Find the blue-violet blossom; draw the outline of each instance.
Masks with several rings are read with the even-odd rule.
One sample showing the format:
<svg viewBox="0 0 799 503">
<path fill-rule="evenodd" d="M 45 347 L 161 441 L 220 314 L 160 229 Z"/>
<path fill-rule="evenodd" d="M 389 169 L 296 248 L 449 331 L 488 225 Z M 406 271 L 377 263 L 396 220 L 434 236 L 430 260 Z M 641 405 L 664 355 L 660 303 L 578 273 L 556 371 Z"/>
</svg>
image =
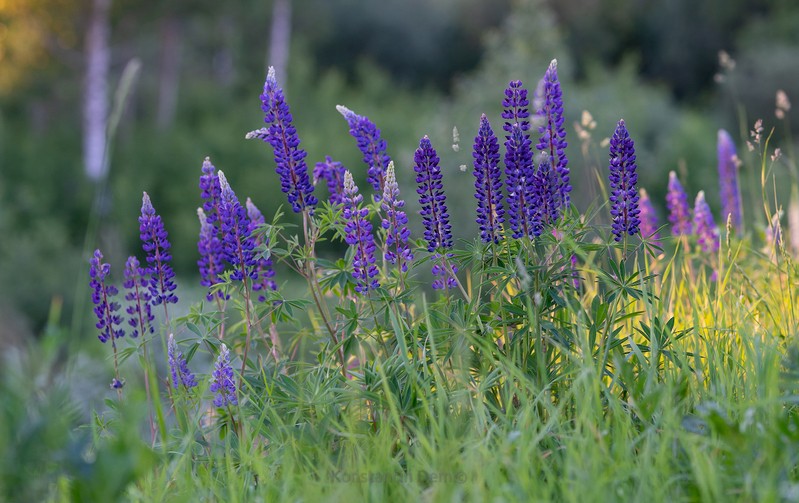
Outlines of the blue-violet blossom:
<svg viewBox="0 0 799 503">
<path fill-rule="evenodd" d="M 669 179 L 666 198 L 667 208 L 669 212 L 669 221 L 672 227 L 672 233 L 675 235 L 688 235 L 692 233 L 692 226 L 690 208 L 687 195 L 675 172 L 671 171 L 669 174 Z"/>
<path fill-rule="evenodd" d="M 739 233 L 742 231 L 742 215 L 738 184 L 738 159 L 735 145 L 729 133 L 723 129 L 719 129 L 717 137 L 717 146 L 718 168 L 720 187 L 720 196 L 722 207 L 722 217 L 725 221 L 728 215 L 732 215 L 732 224 Z"/>
<path fill-rule="evenodd" d="M 387 231 L 385 243 L 386 247 L 384 259 L 392 264 L 401 263 L 401 272 L 406 272 L 408 263 L 412 261 L 414 257 L 407 243 L 410 236 L 410 231 L 408 227 L 408 219 L 406 213 L 402 209 L 405 205 L 405 201 L 399 198 L 400 193 L 396 177 L 393 161 L 387 166 L 381 207 L 385 215 L 381 222 L 382 228 Z"/>
<path fill-rule="evenodd" d="M 610 140 L 610 162 L 609 166 L 610 196 L 612 223 L 612 230 L 616 241 L 621 241 L 624 234 L 634 235 L 639 232 L 640 221 L 639 216 L 640 210 L 638 204 L 639 197 L 636 186 L 637 180 L 637 173 L 636 158 L 633 141 L 630 137 L 623 120 L 620 120 Z"/>
<path fill-rule="evenodd" d="M 222 241 L 220 240 L 217 226 L 209 222 L 209 219 L 202 208 L 198 208 L 197 213 L 200 224 L 200 231 L 197 246 L 201 258 L 197 261 L 201 279 L 200 284 L 209 288 L 221 282 L 220 275 L 224 272 L 225 266 L 225 255 Z M 226 299 L 228 298 L 221 288 L 217 294 L 219 298 Z M 213 294 L 209 292 L 206 297 L 209 301 L 213 299 Z"/>
<path fill-rule="evenodd" d="M 647 192 L 643 187 L 639 191 L 640 225 L 640 231 L 642 236 L 646 238 L 650 238 L 654 241 L 660 241 L 661 238 L 658 232 L 658 222 L 656 212 Z"/>
<path fill-rule="evenodd" d="M 420 212 L 425 230 L 424 236 L 428 243 L 428 252 L 436 252 L 434 258 L 436 262 L 432 269 L 433 275 L 437 278 L 432 282 L 433 289 L 453 288 L 456 284 L 454 276 L 458 268 L 448 263 L 447 259 L 452 256 L 445 251 L 452 248 L 453 243 L 448 211 L 446 204 L 446 196 L 443 190 L 442 173 L 439 164 L 439 158 L 428 137 L 424 136 L 420 141 L 420 145 L 414 155 L 417 189 L 421 208 Z"/>
<path fill-rule="evenodd" d="M 238 404 L 236 393 L 236 386 L 234 380 L 234 372 L 229 360 L 229 351 L 226 345 L 223 343 L 220 348 L 220 352 L 216 360 L 211 380 L 210 391 L 215 394 L 213 402 L 216 407 L 225 407 Z"/>
<path fill-rule="evenodd" d="M 569 194 L 572 189 L 570 182 L 570 174 L 565 150 L 567 146 L 566 137 L 566 131 L 563 125 L 564 118 L 562 92 L 557 73 L 557 60 L 552 60 L 543 78 L 543 105 L 538 114 L 544 122 L 539 128 L 541 136 L 537 145 L 537 149 L 548 154 L 550 164 L 558 175 L 558 204 L 563 207 L 568 207 L 570 199 Z"/>
<path fill-rule="evenodd" d="M 250 233 L 247 215 L 227 180 L 223 172 L 219 170 L 218 174 L 221 188 L 220 220 L 221 233 L 223 237 L 223 247 L 226 261 L 233 266 L 233 271 L 230 276 L 232 280 L 243 281 L 247 276 L 253 281 L 257 280 L 255 242 Z"/>
<path fill-rule="evenodd" d="M 276 171 L 281 181 L 281 191 L 287 194 L 288 201 L 295 213 L 300 213 L 307 208 L 311 214 L 318 201 L 313 194 L 314 188 L 310 180 L 305 159 L 307 155 L 306 151 L 300 148 L 300 142 L 288 104 L 285 100 L 283 92 L 276 80 L 274 67 L 270 66 L 264 86 L 264 90 L 260 98 L 262 102 L 262 109 L 265 113 L 264 122 L 270 126 L 247 134 L 247 138 L 257 137 L 270 144 L 273 148 Z"/>
<path fill-rule="evenodd" d="M 693 223 L 695 232 L 697 236 L 697 242 L 703 252 L 708 253 L 714 253 L 718 251 L 720 246 L 719 233 L 709 206 L 706 201 L 704 191 L 700 191 L 697 196 L 695 202 Z"/>
<path fill-rule="evenodd" d="M 381 132 L 368 117 L 359 115 L 342 105 L 336 105 L 337 109 L 347 121 L 350 133 L 356 140 L 358 148 L 362 152 L 364 163 L 368 166 L 367 180 L 375 189 L 375 200 L 379 201 L 382 195 L 385 181 L 385 172 L 391 159 L 386 153 L 387 143 L 381 136 Z"/>
<path fill-rule="evenodd" d="M 100 330 L 98 337 L 102 343 L 119 338 L 124 337 L 124 330 L 118 327 L 122 322 L 122 318 L 117 312 L 120 308 L 120 304 L 112 299 L 118 294 L 118 289 L 112 284 L 107 284 L 106 280 L 110 272 L 110 264 L 102 262 L 103 256 L 98 248 L 90 260 L 90 286 L 92 290 L 92 301 L 95 306 L 94 312 L 98 320 L 95 326 Z"/>
<path fill-rule="evenodd" d="M 147 278 L 144 270 L 135 256 L 131 256 L 127 259 L 124 273 L 125 279 L 123 285 L 126 290 L 125 299 L 129 304 L 126 311 L 129 316 L 128 323 L 133 329 L 130 337 L 135 338 L 140 334 L 153 333 L 154 329 L 152 324 L 154 317 L 151 311 L 151 296 L 147 288 Z"/>
<path fill-rule="evenodd" d="M 157 305 L 178 302 L 178 298 L 174 292 L 177 286 L 174 282 L 174 273 L 170 264 L 171 258 L 170 250 L 171 246 L 161 218 L 155 211 L 148 194 L 144 191 L 142 202 L 141 214 L 139 218 L 140 228 L 140 235 L 143 249 L 147 255 L 146 259 L 147 263 L 146 274 L 150 276 L 148 287 L 150 292 L 152 305 Z"/>
<path fill-rule="evenodd" d="M 188 367 L 187 362 L 184 356 L 177 346 L 173 334 L 170 333 L 168 339 L 168 363 L 171 373 L 173 389 L 178 389 L 181 384 L 185 389 L 189 389 L 198 385 L 195 377 Z"/>
<path fill-rule="evenodd" d="M 368 220 L 369 208 L 358 208 L 363 198 L 358 192 L 351 173 L 347 170 L 344 177 L 343 216 L 345 223 L 345 241 L 354 249 L 353 264 L 353 276 L 357 283 L 355 289 L 358 293 L 365 294 L 370 289 L 375 289 L 380 286 L 376 277 L 379 271 L 376 265 L 375 252 L 376 247 L 372 233 L 372 225 Z"/>
<path fill-rule="evenodd" d="M 329 201 L 331 205 L 336 205 L 342 203 L 344 173 L 346 170 L 342 163 L 332 160 L 331 156 L 326 156 L 325 161 L 317 163 L 314 168 L 313 173 L 314 184 L 323 178 L 326 182 L 330 196 Z"/>
<path fill-rule="evenodd" d="M 473 160 L 475 183 L 475 197 L 477 201 L 477 217 L 476 221 L 479 226 L 481 239 L 486 243 L 490 242 L 499 243 L 502 235 L 502 225 L 504 221 L 504 214 L 501 173 L 499 165 L 499 148 L 498 141 L 485 114 L 481 116 L 478 134 L 474 139 L 473 154 Z"/>
<path fill-rule="evenodd" d="M 535 215 L 533 197 L 534 170 L 531 146 L 531 141 L 523 132 L 519 123 L 512 125 L 511 133 L 506 143 L 505 166 L 508 212 L 508 216 L 513 238 L 533 237 L 539 226 L 538 222 L 532 221 Z"/>
</svg>

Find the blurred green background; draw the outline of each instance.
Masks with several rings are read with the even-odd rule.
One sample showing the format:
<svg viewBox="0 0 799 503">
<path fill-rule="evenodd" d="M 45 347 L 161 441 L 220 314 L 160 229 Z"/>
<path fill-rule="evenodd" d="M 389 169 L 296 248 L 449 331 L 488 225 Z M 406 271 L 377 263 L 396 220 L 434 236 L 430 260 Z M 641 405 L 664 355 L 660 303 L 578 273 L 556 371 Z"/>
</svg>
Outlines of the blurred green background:
<svg viewBox="0 0 799 503">
<path fill-rule="evenodd" d="M 776 125 L 774 98 L 778 88 L 799 101 L 799 3 L 792 0 L 469 0 L 294 0 L 215 2 L 204 0 L 160 2 L 152 0 L 5 0 L 0 3 L 0 277 L 0 345 L 40 334 L 47 322 L 83 327 L 79 336 L 93 337 L 88 299 L 75 299 L 88 293 L 88 251 L 101 246 L 119 280 L 126 255 L 140 252 L 137 221 L 143 189 L 149 193 L 169 232 L 181 289 L 199 292 L 196 265 L 198 178 L 205 155 L 226 173 L 241 200 L 250 196 L 269 219 L 283 202 L 268 146 L 244 139 L 245 133 L 263 125 L 259 97 L 268 64 L 276 65 L 310 166 L 329 155 L 351 168 L 363 187 L 366 167 L 335 106 L 339 103 L 369 117 L 381 128 L 411 212 L 415 211 L 411 158 L 421 136 L 428 134 L 441 155 L 454 226 L 460 237 L 474 237 L 472 176 L 458 168 L 471 162 L 471 144 L 482 112 L 499 131 L 502 92 L 510 79 L 521 79 L 532 91 L 552 58 L 558 58 L 565 105 L 568 148 L 576 204 L 584 210 L 599 192 L 595 173 L 603 170 L 607 154 L 599 145 L 623 116 L 636 142 L 642 183 L 662 212 L 668 170 L 677 170 L 691 195 L 704 188 L 713 207 L 718 208 L 715 140 L 718 128 L 730 129 L 742 151 L 753 119 L 763 117 L 767 129 Z M 101 95 L 111 108 L 124 70 L 132 59 L 141 65 L 109 147 L 106 178 L 93 179 L 85 174 L 85 96 L 92 50 L 108 56 Z M 597 123 L 585 150 L 573 126 L 587 109 Z M 759 167 L 744 156 L 742 186 L 759 177 Z M 720 67 L 719 51 L 726 51 L 735 63 Z M 453 149 L 453 126 L 460 132 L 460 149 Z M 97 222 L 97 231 L 86 234 L 91 220 Z"/>
</svg>

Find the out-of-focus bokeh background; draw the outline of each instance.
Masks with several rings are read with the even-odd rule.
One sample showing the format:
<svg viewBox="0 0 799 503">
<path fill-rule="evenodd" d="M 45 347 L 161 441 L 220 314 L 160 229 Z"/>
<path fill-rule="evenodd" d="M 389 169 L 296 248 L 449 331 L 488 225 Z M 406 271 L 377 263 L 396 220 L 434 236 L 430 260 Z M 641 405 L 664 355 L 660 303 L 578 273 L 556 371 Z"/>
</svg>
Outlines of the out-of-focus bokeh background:
<svg viewBox="0 0 799 503">
<path fill-rule="evenodd" d="M 715 141 L 718 128 L 729 129 L 742 150 L 753 119 L 763 117 L 767 130 L 774 125 L 775 92 L 780 89 L 799 102 L 799 3 L 792 0 L 365 0 L 292 0 L 216 2 L 205 0 L 1 0 L 0 11 L 0 343 L 37 336 L 48 322 L 83 328 L 80 333 L 93 337 L 87 288 L 89 251 L 101 246 L 120 280 L 125 256 L 140 252 L 137 220 L 143 191 L 148 191 L 170 234 L 181 288 L 199 290 L 196 269 L 198 178 L 205 155 L 226 173 L 241 200 L 250 196 L 269 219 L 283 202 L 268 146 L 244 139 L 245 133 L 263 125 L 259 97 L 268 64 L 274 66 L 287 95 L 310 166 L 329 155 L 351 168 L 363 187 L 366 167 L 335 106 L 340 103 L 372 119 L 381 129 L 397 166 L 402 189 L 413 210 L 411 158 L 420 137 L 428 134 L 442 157 L 453 220 L 460 237 L 472 237 L 476 231 L 470 173 L 471 145 L 481 113 L 486 113 L 498 131 L 502 92 L 510 79 L 521 79 L 532 91 L 551 60 L 557 57 L 564 98 L 575 204 L 584 209 L 598 193 L 596 171 L 602 172 L 607 154 L 599 146 L 622 116 L 637 144 L 641 183 L 660 204 L 669 170 L 677 170 L 691 194 L 706 188 L 711 205 L 718 209 Z M 580 122 L 586 109 L 596 122 L 590 139 L 579 138 L 573 124 Z M 742 165 L 742 186 L 759 179 L 759 166 Z M 453 149 L 453 126 L 458 128 L 461 148 Z M 774 138 L 783 141 L 785 128 L 779 127 Z"/>
</svg>

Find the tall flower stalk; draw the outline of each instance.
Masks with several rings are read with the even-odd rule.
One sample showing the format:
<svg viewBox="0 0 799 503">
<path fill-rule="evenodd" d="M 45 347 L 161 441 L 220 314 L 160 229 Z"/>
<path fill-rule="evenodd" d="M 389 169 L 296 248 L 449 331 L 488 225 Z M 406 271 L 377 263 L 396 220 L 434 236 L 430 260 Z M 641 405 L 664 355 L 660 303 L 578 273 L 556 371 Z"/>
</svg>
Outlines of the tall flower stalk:
<svg viewBox="0 0 799 503">
<path fill-rule="evenodd" d="M 237 388 L 234 379 L 234 374 L 233 369 L 230 363 L 230 357 L 228 347 L 223 343 L 220 347 L 220 351 L 215 363 L 211 379 L 210 390 L 214 395 L 213 402 L 216 407 L 223 408 L 238 405 Z"/>
<path fill-rule="evenodd" d="M 700 191 L 697 195 L 695 202 L 693 223 L 695 232 L 697 237 L 697 243 L 702 251 L 706 253 L 713 253 L 718 252 L 720 245 L 719 233 L 710 208 L 705 199 L 705 195 L 704 191 Z"/>
<path fill-rule="evenodd" d="M 639 215 L 640 211 L 638 203 L 639 197 L 636 186 L 637 180 L 637 171 L 636 158 L 633 141 L 630 137 L 625 125 L 624 120 L 620 120 L 610 140 L 610 152 L 609 177 L 611 194 L 610 198 L 612 222 L 612 231 L 617 242 L 621 241 L 624 235 L 634 235 L 639 232 L 640 222 Z"/>
<path fill-rule="evenodd" d="M 717 143 L 718 170 L 720 185 L 720 197 L 722 205 L 722 216 L 724 220 L 728 215 L 732 215 L 732 223 L 738 233 L 742 233 L 742 214 L 738 182 L 738 160 L 735 145 L 729 133 L 723 129 L 718 130 Z"/>
<path fill-rule="evenodd" d="M 156 433 L 152 407 L 150 383 L 151 375 L 151 365 L 150 358 L 148 353 L 146 335 L 154 332 L 153 322 L 154 318 L 151 309 L 151 296 L 147 288 L 148 283 L 145 272 L 136 257 L 132 256 L 127 259 L 124 275 L 126 280 L 123 285 L 126 290 L 125 300 L 129 303 L 126 311 L 129 315 L 128 323 L 133 329 L 130 336 L 134 338 L 142 334 L 142 345 L 145 392 L 149 408 L 149 422 L 152 441 L 155 442 Z"/>
<path fill-rule="evenodd" d="M 639 191 L 640 223 L 640 229 L 642 237 L 649 238 L 655 242 L 659 242 L 661 238 L 658 232 L 658 222 L 656 212 L 647 192 L 643 187 Z"/>
<path fill-rule="evenodd" d="M 118 289 L 107 281 L 110 271 L 110 264 L 103 262 L 103 256 L 98 248 L 90 260 L 90 286 L 92 290 L 92 301 L 95 306 L 94 312 L 98 320 L 95 326 L 100 331 L 98 335 L 100 342 L 105 343 L 110 340 L 113 348 L 114 368 L 114 377 L 111 386 L 116 389 L 121 399 L 121 388 L 125 385 L 119 375 L 116 339 L 124 337 L 125 333 L 121 327 L 122 318 L 118 313 L 121 305 L 113 299 L 118 293 Z"/>
<path fill-rule="evenodd" d="M 363 155 L 363 161 L 368 167 L 367 180 L 373 187 L 375 191 L 375 199 L 379 202 L 383 193 L 385 182 L 385 173 L 391 159 L 386 152 L 388 143 L 381 137 L 381 132 L 368 117 L 359 115 L 342 105 L 337 105 L 336 108 L 344 117 L 348 123 L 350 135 L 355 138 L 359 149 Z"/>
<path fill-rule="evenodd" d="M 692 232 L 692 224 L 689 204 L 687 195 L 675 172 L 671 171 L 669 174 L 668 188 L 666 198 L 667 208 L 669 212 L 669 221 L 672 227 L 672 233 L 675 235 L 690 235 Z"/>
<path fill-rule="evenodd" d="M 147 263 L 146 273 L 149 277 L 148 285 L 152 304 L 156 306 L 163 304 L 166 322 L 169 326 L 169 318 L 167 304 L 178 302 L 178 298 L 174 292 L 177 286 L 174 281 L 174 273 L 170 264 L 171 260 L 170 250 L 171 246 L 161 218 L 155 211 L 148 194 L 144 191 L 142 202 L 141 214 L 139 218 L 140 228 L 140 236 Z"/>
<path fill-rule="evenodd" d="M 450 265 L 448 259 L 452 256 L 448 252 L 452 247 L 453 243 L 448 211 L 446 204 L 446 196 L 443 190 L 442 174 L 439 165 L 439 158 L 428 137 L 424 135 L 414 156 L 417 190 L 421 207 L 420 213 L 425 230 L 424 237 L 428 244 L 428 252 L 435 253 L 434 258 L 435 262 L 432 271 L 435 278 L 432 284 L 434 289 L 447 289 L 454 288 L 457 284 L 455 276 L 457 269 L 454 265 Z"/>
<path fill-rule="evenodd" d="M 549 158 L 549 162 L 558 177 L 558 205 L 562 208 L 568 207 L 570 202 L 569 194 L 572 189 L 570 182 L 570 172 L 568 166 L 568 161 L 565 151 L 567 145 L 564 118 L 562 92 L 557 72 L 557 60 L 552 60 L 543 78 L 542 92 L 543 106 L 538 112 L 538 116 L 543 120 L 543 124 L 539 127 L 540 138 L 536 148 L 546 154 Z"/>
<path fill-rule="evenodd" d="M 386 232 L 384 260 L 398 266 L 400 285 L 403 286 L 403 273 L 407 272 L 408 264 L 415 258 L 408 244 L 410 233 L 407 215 L 403 209 L 406 201 L 399 199 L 400 193 L 396 178 L 394 165 L 391 161 L 387 167 L 381 207 L 384 213 L 381 225 Z"/>
<path fill-rule="evenodd" d="M 208 288 L 209 290 L 206 296 L 207 300 L 212 300 L 214 296 L 210 289 L 216 284 L 221 283 L 220 275 L 224 272 L 225 266 L 225 256 L 223 244 L 219 237 L 219 233 L 218 226 L 211 223 L 203 208 L 198 208 L 197 213 L 200 225 L 200 231 L 197 245 L 200 258 L 197 262 L 201 280 L 200 284 Z M 229 297 L 220 289 L 216 294 L 217 299 L 228 299 Z"/>
<path fill-rule="evenodd" d="M 376 247 L 372 233 L 372 226 L 368 219 L 369 209 L 359 207 L 363 197 L 359 194 L 351 173 L 347 171 L 344 178 L 343 216 L 345 223 L 345 242 L 354 249 L 353 264 L 353 277 L 357 283 L 355 289 L 359 294 L 366 294 L 369 290 L 379 288 L 377 277 L 379 271 L 376 265 L 375 252 Z"/>
<path fill-rule="evenodd" d="M 342 202 L 343 192 L 344 173 L 346 170 L 341 162 L 333 161 L 330 156 L 326 156 L 325 161 L 317 163 L 314 167 L 313 176 L 315 185 L 320 180 L 325 179 L 329 193 L 329 201 L 331 205 L 337 205 Z"/>
<path fill-rule="evenodd" d="M 473 154 L 473 174 L 475 178 L 475 197 L 477 201 L 477 217 L 476 221 L 480 229 L 480 236 L 483 242 L 490 243 L 490 242 L 499 243 L 502 236 L 502 225 L 504 221 L 504 214 L 501 173 L 499 166 L 499 148 L 498 141 L 485 114 L 481 116 L 478 134 L 474 139 Z"/>
<path fill-rule="evenodd" d="M 167 351 L 168 359 L 168 365 L 170 369 L 172 380 L 172 387 L 177 390 L 182 386 L 186 391 L 198 385 L 194 375 L 190 370 L 183 354 L 179 349 L 174 339 L 174 335 L 170 333 L 168 339 Z"/>
<path fill-rule="evenodd" d="M 258 278 L 258 272 L 256 268 L 255 242 L 249 230 L 249 225 L 247 215 L 227 180 L 223 172 L 218 172 L 221 190 L 221 200 L 219 217 L 221 233 L 223 237 L 223 249 L 227 261 L 233 268 L 230 278 L 235 281 L 242 281 L 243 287 L 246 337 L 242 365 L 242 375 L 246 366 L 247 357 L 250 344 L 253 325 L 251 310 L 250 290 L 253 284 Z"/>
<path fill-rule="evenodd" d="M 274 67 L 269 67 L 268 73 L 264 86 L 263 93 L 260 97 L 265 115 L 264 121 L 269 126 L 249 133 L 248 138 L 257 137 L 270 144 L 273 150 L 277 173 L 281 182 L 281 191 L 287 194 L 288 201 L 295 213 L 300 213 L 307 209 L 311 214 L 318 201 L 313 194 L 314 188 L 311 184 L 305 159 L 307 155 L 306 151 L 300 148 L 300 141 L 295 128 L 289 105 L 285 100 L 283 90 L 277 83 Z"/>
<path fill-rule="evenodd" d="M 508 218 L 513 238 L 533 237 L 538 225 L 533 219 L 535 214 L 533 206 L 532 195 L 533 179 L 534 173 L 531 146 L 531 140 L 524 133 L 519 123 L 512 125 L 510 136 L 506 142 L 505 166 L 508 213 Z"/>
</svg>

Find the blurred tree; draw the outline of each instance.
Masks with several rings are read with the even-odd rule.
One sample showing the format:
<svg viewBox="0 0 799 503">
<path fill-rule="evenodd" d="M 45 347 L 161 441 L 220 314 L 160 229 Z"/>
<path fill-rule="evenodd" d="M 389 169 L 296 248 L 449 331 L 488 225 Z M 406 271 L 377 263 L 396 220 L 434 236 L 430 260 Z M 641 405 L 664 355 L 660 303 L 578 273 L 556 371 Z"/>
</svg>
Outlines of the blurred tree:
<svg viewBox="0 0 799 503">
<path fill-rule="evenodd" d="M 107 169 L 106 154 L 106 134 L 108 115 L 108 85 L 111 56 L 109 15 L 111 6 L 111 0 L 92 0 L 88 28 L 85 40 L 85 56 L 86 60 L 84 81 L 83 110 L 83 150 L 84 166 L 87 176 L 94 181 L 100 181 L 106 174 Z"/>
<path fill-rule="evenodd" d="M 267 62 L 267 66 L 273 66 L 277 75 L 285 79 L 287 66 L 290 46 L 291 30 L 291 0 L 274 0 L 272 14 L 272 20 L 269 49 L 269 57 Z M 286 80 L 282 85 L 286 85 Z"/>
</svg>

